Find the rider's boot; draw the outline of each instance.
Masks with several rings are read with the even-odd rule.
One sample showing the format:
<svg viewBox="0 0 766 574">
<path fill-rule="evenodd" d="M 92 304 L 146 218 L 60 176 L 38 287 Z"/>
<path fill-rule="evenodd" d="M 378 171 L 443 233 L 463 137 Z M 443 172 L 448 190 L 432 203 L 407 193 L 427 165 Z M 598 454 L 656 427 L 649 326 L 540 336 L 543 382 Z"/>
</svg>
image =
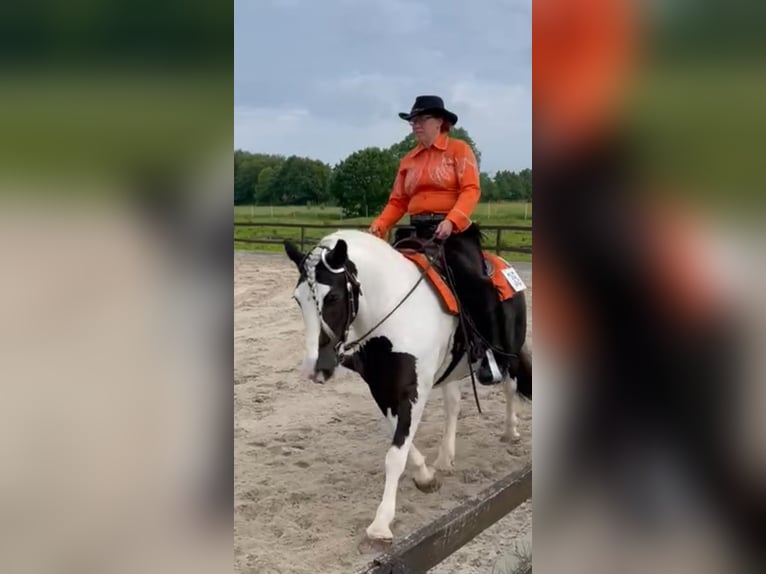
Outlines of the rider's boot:
<svg viewBox="0 0 766 574">
<path fill-rule="evenodd" d="M 483 356 L 477 372 L 476 371 L 477 378 L 481 384 L 488 385 L 496 384 L 502 381 L 502 369 L 492 349 L 482 342 L 480 347 L 483 351 Z M 500 339 L 499 327 L 494 312 L 487 312 L 485 319 L 482 323 L 484 327 L 482 334 L 483 338 L 490 343 L 492 347 L 502 351 L 502 345 Z"/>
</svg>

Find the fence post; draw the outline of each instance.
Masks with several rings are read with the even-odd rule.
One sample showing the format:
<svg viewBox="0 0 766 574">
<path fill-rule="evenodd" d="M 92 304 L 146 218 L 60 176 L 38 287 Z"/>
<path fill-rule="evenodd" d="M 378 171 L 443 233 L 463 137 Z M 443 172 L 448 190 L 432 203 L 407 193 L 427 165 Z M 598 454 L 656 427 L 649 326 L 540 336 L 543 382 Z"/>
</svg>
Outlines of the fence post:
<svg viewBox="0 0 766 574">
<path fill-rule="evenodd" d="M 496 255 L 501 255 L 501 228 L 498 227 L 496 230 Z"/>
<path fill-rule="evenodd" d="M 300 231 L 300 249 L 302 253 L 304 250 L 305 231 L 305 227 L 301 226 Z"/>
</svg>

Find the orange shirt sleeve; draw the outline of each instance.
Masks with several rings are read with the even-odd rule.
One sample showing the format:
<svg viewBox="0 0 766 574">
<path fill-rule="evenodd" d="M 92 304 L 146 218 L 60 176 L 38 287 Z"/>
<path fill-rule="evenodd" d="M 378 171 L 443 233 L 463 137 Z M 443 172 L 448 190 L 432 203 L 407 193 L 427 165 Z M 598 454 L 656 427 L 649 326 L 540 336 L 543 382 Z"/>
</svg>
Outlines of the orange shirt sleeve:
<svg viewBox="0 0 766 574">
<path fill-rule="evenodd" d="M 403 172 L 399 170 L 386 206 L 379 217 L 372 223 L 379 228 L 379 236 L 384 237 L 388 232 L 404 215 L 407 211 L 409 202 L 409 198 L 404 191 L 404 183 Z"/>
<path fill-rule="evenodd" d="M 456 156 L 456 172 L 459 189 L 458 199 L 451 211 L 447 214 L 447 218 L 454 224 L 456 232 L 462 232 L 471 225 L 471 215 L 480 197 L 480 177 L 476 159 L 469 145 L 464 144 Z"/>
</svg>

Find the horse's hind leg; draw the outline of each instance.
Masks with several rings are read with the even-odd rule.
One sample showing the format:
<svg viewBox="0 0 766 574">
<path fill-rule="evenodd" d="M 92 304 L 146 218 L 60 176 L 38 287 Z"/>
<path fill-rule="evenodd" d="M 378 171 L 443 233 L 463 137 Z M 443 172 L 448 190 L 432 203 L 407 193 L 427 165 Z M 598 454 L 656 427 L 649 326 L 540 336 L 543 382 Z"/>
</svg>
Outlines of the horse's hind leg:
<svg viewBox="0 0 766 574">
<path fill-rule="evenodd" d="M 519 354 L 525 341 L 527 328 L 526 319 L 526 299 L 523 291 L 515 295 L 512 299 L 504 301 L 500 306 L 498 310 L 502 318 L 504 352 L 512 355 L 504 358 L 504 376 L 503 385 L 506 402 L 506 416 L 505 431 L 501 438 L 505 443 L 520 439 L 518 428 L 518 418 L 515 411 L 515 399 L 518 383 L 518 378 L 522 372 Z"/>
<path fill-rule="evenodd" d="M 515 411 L 515 397 L 517 385 L 516 380 L 509 375 L 506 375 L 503 382 L 503 386 L 505 394 L 506 404 L 506 428 L 505 433 L 501 436 L 501 441 L 506 442 L 511 442 L 520 438 L 520 434 L 518 431 L 518 418 Z"/>
<path fill-rule="evenodd" d="M 444 382 L 443 391 L 445 411 L 445 421 L 443 437 L 437 458 L 434 464 L 434 468 L 443 471 L 450 471 L 453 466 L 455 455 L 455 445 L 456 429 L 460 408 L 461 393 L 460 392 L 459 381 Z"/>
</svg>

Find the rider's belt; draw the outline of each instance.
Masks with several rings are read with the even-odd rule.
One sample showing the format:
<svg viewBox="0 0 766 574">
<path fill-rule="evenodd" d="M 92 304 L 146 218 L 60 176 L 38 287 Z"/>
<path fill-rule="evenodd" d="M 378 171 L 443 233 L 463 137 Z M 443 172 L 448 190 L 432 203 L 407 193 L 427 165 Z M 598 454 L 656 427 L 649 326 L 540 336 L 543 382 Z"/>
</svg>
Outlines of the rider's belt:
<svg viewBox="0 0 766 574">
<path fill-rule="evenodd" d="M 425 224 L 438 224 L 446 218 L 446 214 L 441 214 L 426 213 L 422 214 L 410 215 L 410 221 L 412 225 Z"/>
</svg>

